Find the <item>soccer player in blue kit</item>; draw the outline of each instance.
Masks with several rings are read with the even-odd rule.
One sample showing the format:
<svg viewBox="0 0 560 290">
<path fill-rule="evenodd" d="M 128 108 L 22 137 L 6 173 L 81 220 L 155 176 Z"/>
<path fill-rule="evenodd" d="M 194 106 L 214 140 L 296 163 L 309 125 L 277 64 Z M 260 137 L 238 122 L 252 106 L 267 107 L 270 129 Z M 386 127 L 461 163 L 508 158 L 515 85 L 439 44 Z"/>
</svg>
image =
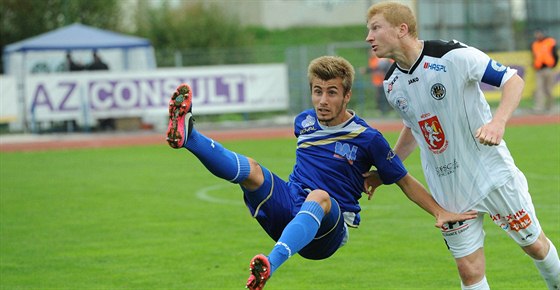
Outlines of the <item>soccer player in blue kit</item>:
<svg viewBox="0 0 560 290">
<path fill-rule="evenodd" d="M 504 230 L 532 259 L 549 289 L 560 289 L 560 261 L 554 244 L 547 238 L 540 225 L 530 196 L 526 178 L 516 166 L 503 138 L 507 121 L 519 104 L 524 82 L 515 69 L 500 64 L 481 51 L 457 41 L 421 40 L 417 37 L 416 19 L 409 7 L 398 2 L 381 2 L 372 5 L 368 10 L 367 17 L 368 34 L 366 40 L 377 57 L 394 59 L 394 64 L 385 77 L 384 86 L 387 99 L 404 121 L 404 127 L 394 148 L 395 153 L 404 161 L 416 147 L 419 147 L 424 174 L 431 193 L 439 204 L 448 211 L 457 212 L 474 209 L 479 213 L 477 217 L 460 224 L 445 225 L 441 231 L 446 244 L 455 259 L 461 281 L 461 289 L 489 289 L 485 269 L 483 217 L 487 213 L 494 223 Z M 501 88 L 502 93 L 500 103 L 493 114 L 480 88 L 480 81 Z"/>
<path fill-rule="evenodd" d="M 396 183 L 409 198 L 436 218 L 436 228 L 448 222 L 460 221 L 476 217 L 474 210 L 459 215 L 443 210 L 420 183 L 408 173 L 381 133 L 371 127 L 346 106 L 351 99 L 354 76 L 354 67 L 342 57 L 324 56 L 313 60 L 308 67 L 308 76 L 314 108 L 302 112 L 295 118 L 294 133 L 297 138 L 296 162 L 287 182 L 253 159 L 228 150 L 218 143 L 204 136 L 193 127 L 191 88 L 185 84 L 179 86 L 172 96 L 169 109 L 170 115 L 167 140 L 172 148 L 185 148 L 194 154 L 213 175 L 241 185 L 246 205 L 252 215 L 276 243 L 268 255 L 257 254 L 250 262 L 250 275 L 246 287 L 253 290 L 262 289 L 267 281 L 283 262 L 297 253 L 307 259 L 325 259 L 335 253 L 348 239 L 348 227 L 357 227 L 360 222 L 360 207 L 358 202 L 363 192 L 369 193 L 365 186 L 363 174 L 375 166 L 384 185 Z"/>
</svg>

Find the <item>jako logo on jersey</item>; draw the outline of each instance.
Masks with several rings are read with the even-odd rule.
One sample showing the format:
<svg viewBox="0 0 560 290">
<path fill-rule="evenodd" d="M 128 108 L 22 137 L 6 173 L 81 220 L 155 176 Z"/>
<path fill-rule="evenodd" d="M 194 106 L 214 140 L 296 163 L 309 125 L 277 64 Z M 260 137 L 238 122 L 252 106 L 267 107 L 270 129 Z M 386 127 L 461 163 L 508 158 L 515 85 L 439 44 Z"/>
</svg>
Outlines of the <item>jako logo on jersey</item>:
<svg viewBox="0 0 560 290">
<path fill-rule="evenodd" d="M 420 78 L 416 77 L 412 79 L 409 79 L 408 81 L 409 86 L 411 84 L 419 81 L 419 79 Z"/>
<path fill-rule="evenodd" d="M 358 150 L 357 146 L 352 145 L 352 146 L 346 143 L 336 142 L 335 145 L 335 152 L 334 157 L 347 159 L 350 164 L 353 164 L 353 161 L 356 160 L 357 148 Z"/>
<path fill-rule="evenodd" d="M 436 83 L 431 87 L 430 92 L 432 97 L 437 100 L 441 100 L 445 97 L 446 93 L 446 88 L 440 83 Z"/>
<path fill-rule="evenodd" d="M 425 62 L 424 65 L 424 69 L 427 69 L 436 71 L 440 71 L 447 72 L 446 69 L 447 68 L 443 65 L 433 63 Z"/>
<path fill-rule="evenodd" d="M 301 123 L 301 124 L 303 128 L 304 129 L 300 130 L 300 134 L 303 134 L 311 131 L 315 131 L 317 129 L 313 126 L 316 122 L 315 118 L 310 115 L 308 115 Z"/>
<path fill-rule="evenodd" d="M 398 79 L 398 76 L 394 76 L 396 77 L 390 82 L 388 86 L 387 93 L 390 93 L 392 91 L 393 87 L 393 86 Z"/>
<path fill-rule="evenodd" d="M 429 149 L 435 154 L 439 154 L 443 152 L 447 149 L 448 143 L 445 137 L 445 133 L 444 132 L 437 116 L 430 117 L 430 114 L 425 114 L 429 117 L 429 118 L 419 121 L 418 123 Z"/>
</svg>

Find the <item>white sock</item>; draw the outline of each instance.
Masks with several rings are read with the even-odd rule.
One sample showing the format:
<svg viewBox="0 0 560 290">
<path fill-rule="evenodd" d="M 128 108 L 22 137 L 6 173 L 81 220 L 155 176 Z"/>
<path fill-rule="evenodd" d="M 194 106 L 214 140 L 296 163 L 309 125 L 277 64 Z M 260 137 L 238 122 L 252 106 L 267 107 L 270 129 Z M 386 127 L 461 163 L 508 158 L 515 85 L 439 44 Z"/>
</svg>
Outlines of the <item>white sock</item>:
<svg viewBox="0 0 560 290">
<path fill-rule="evenodd" d="M 549 289 L 560 289 L 560 260 L 556 249 L 554 245 L 551 241 L 547 239 L 550 245 L 548 253 L 546 257 L 542 260 L 534 260 L 534 262 L 541 275 L 544 279 Z"/>
<path fill-rule="evenodd" d="M 464 290 L 489 290 L 490 288 L 490 287 L 485 276 L 484 276 L 482 280 L 472 285 L 466 286 L 461 282 L 461 289 Z"/>
</svg>

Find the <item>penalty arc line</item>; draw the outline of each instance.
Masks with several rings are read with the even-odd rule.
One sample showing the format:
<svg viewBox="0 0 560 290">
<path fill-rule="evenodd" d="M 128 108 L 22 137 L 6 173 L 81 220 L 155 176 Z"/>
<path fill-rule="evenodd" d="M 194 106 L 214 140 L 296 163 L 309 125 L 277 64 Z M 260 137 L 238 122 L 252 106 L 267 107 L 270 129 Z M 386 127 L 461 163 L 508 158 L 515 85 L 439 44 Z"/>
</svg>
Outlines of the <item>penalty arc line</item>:
<svg viewBox="0 0 560 290">
<path fill-rule="evenodd" d="M 210 195 L 210 192 L 220 190 L 225 188 L 231 186 L 230 184 L 223 184 L 221 185 L 215 185 L 206 187 L 199 189 L 196 193 L 196 197 L 200 199 L 201 200 L 213 203 L 232 205 L 244 205 L 244 202 L 240 200 L 227 199 L 216 197 Z"/>
</svg>

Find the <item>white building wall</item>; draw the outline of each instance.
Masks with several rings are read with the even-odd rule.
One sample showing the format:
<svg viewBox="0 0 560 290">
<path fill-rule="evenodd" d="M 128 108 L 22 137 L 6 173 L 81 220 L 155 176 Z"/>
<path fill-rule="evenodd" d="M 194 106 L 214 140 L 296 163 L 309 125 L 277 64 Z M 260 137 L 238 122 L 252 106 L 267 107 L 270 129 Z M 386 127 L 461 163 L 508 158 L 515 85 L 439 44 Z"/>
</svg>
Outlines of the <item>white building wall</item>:
<svg viewBox="0 0 560 290">
<path fill-rule="evenodd" d="M 365 25 L 367 9 L 373 4 L 381 1 L 377 0 L 233 0 L 229 1 L 219 0 L 211 0 L 204 2 L 217 4 L 225 6 L 227 10 L 237 14 L 240 20 L 242 25 L 248 25 L 263 26 L 270 29 L 280 29 L 300 26 L 304 27 L 309 26 L 326 26 Z M 415 0 L 403 0 L 399 2 L 413 5 Z"/>
</svg>

